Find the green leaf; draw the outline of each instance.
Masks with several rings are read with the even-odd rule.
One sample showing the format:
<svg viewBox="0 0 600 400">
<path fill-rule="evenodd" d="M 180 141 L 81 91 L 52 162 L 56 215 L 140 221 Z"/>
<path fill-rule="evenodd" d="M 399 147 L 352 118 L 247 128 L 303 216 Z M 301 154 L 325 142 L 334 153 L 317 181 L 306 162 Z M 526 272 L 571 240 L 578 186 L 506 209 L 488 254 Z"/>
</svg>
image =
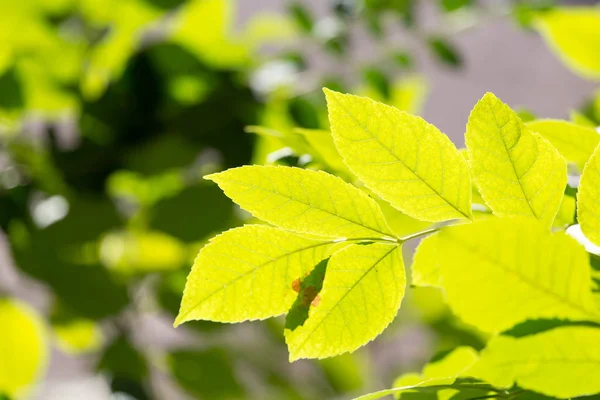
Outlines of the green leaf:
<svg viewBox="0 0 600 400">
<path fill-rule="evenodd" d="M 577 201 L 578 206 L 577 209 L 578 221 L 585 236 L 596 245 L 600 245 L 600 145 L 599 145 L 585 166 L 582 173 L 578 190 Z"/>
<path fill-rule="evenodd" d="M 375 201 L 363 192 L 332 175 L 322 172 L 282 166 L 243 166 L 205 177 L 216 182 L 227 195 L 243 208 L 262 220 L 289 230 L 321 236 L 336 237 L 394 237 L 393 233 L 387 225 L 381 211 Z"/>
<path fill-rule="evenodd" d="M 543 227 L 527 218 L 497 219 L 493 218 L 466 225 L 447 228 L 437 234 L 438 254 L 443 254 L 443 259 L 439 258 L 438 263 L 441 267 L 442 283 L 449 306 L 458 317 L 486 332 L 500 332 L 528 319 L 555 318 L 574 320 L 600 321 L 600 312 L 595 308 L 592 292 L 589 257 L 585 249 L 572 238 L 561 232 L 552 234 Z"/>
<path fill-rule="evenodd" d="M 352 245 L 336 253 L 330 258 L 319 302 L 311 306 L 308 318 L 303 325 L 292 331 L 286 329 L 285 334 L 291 361 L 303 358 L 324 358 L 354 351 L 375 338 L 392 322 L 400 306 L 405 291 L 405 277 L 400 246 L 377 243 L 368 245 L 360 244 Z"/>
<path fill-rule="evenodd" d="M 476 105 L 470 115 L 465 138 L 469 156 L 469 160 L 477 186 L 487 205 L 499 216 L 530 216 L 539 220 L 543 225 L 550 227 L 560 205 L 567 179 L 566 163 L 555 148 L 546 140 L 525 126 L 513 110 L 491 93 L 487 93 Z"/>
<path fill-rule="evenodd" d="M 48 359 L 48 353 L 47 334 L 41 317 L 35 312 L 23 303 L 6 299 L 0 299 L 0 320 L 2 324 L 0 331 L 0 392 L 15 398 L 24 398 L 45 370 Z"/>
<path fill-rule="evenodd" d="M 532 130 L 538 133 L 550 142 L 560 153 L 566 160 L 576 164 L 580 172 L 600 141 L 600 136 L 594 128 L 582 126 L 568 121 L 547 119 L 549 120 L 538 120 L 527 123 L 526 126 Z"/>
<path fill-rule="evenodd" d="M 420 242 L 414 253 L 412 267 L 412 284 L 416 286 L 425 286 L 440 287 L 442 283 L 441 281 L 442 277 L 438 260 L 437 250 L 438 244 L 437 242 L 438 238 L 436 233 L 425 238 Z"/>
<path fill-rule="evenodd" d="M 481 352 L 480 359 L 467 373 L 472 376 L 482 379 L 498 387 L 507 388 L 516 383 L 523 388 L 532 390 L 550 396 L 561 398 L 568 398 L 596 394 L 600 391 L 600 329 L 593 327 L 574 326 L 557 328 L 541 333 L 520 338 L 501 336 L 491 339 L 486 348 Z"/>
<path fill-rule="evenodd" d="M 471 219 L 471 182 L 467 163 L 449 139 L 436 128 L 422 119 L 369 99 L 335 92 L 325 89 L 332 131 L 338 150 L 351 170 L 374 192 L 411 217 L 433 222 L 461 218 Z"/>
<path fill-rule="evenodd" d="M 213 238 L 200 252 L 188 277 L 179 314 L 175 322 L 176 326 L 189 320 L 207 320 L 223 322 L 237 322 L 248 320 L 264 319 L 285 313 L 291 306 L 296 297 L 292 283 L 298 278 L 302 278 L 318 263 L 327 257 L 336 242 L 305 238 L 276 228 L 262 225 L 249 225 L 233 229 Z"/>
<path fill-rule="evenodd" d="M 570 7 L 568 8 L 558 8 L 540 14 L 534 21 L 534 26 L 542 35 L 549 45 L 553 49 L 566 65 L 582 75 L 589 78 L 600 79 L 600 58 L 598 54 L 600 47 L 600 8 Z"/>
<path fill-rule="evenodd" d="M 358 397 L 354 400 L 375 400 L 392 395 L 398 396 L 403 395 L 414 394 L 415 398 L 432 400 L 452 398 L 463 399 L 475 399 L 488 398 L 490 392 L 497 391 L 490 385 L 465 379 L 448 384 L 448 378 L 421 381 L 418 374 L 407 375 L 406 381 L 414 382 L 404 386 L 383 390 Z M 451 396 L 458 392 L 460 396 Z"/>
<path fill-rule="evenodd" d="M 449 41 L 445 38 L 441 37 L 430 37 L 427 42 L 432 53 L 439 61 L 453 68 L 457 68 L 461 67 L 463 63 L 463 59 L 457 48 Z"/>
</svg>

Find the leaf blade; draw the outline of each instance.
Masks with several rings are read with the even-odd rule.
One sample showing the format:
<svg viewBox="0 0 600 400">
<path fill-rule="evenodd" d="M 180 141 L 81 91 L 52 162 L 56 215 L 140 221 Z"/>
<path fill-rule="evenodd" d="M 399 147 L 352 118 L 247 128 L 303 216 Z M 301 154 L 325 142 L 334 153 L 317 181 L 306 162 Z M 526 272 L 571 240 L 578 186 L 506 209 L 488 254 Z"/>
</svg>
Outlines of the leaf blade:
<svg viewBox="0 0 600 400">
<path fill-rule="evenodd" d="M 555 318 L 574 320 L 600 321 L 600 313 L 594 305 L 588 253 L 575 240 L 561 232 L 552 234 L 536 223 L 526 218 L 500 219 L 495 218 L 477 222 L 473 224 L 448 228 L 438 233 L 438 253 L 444 255 L 444 261 L 440 262 L 442 286 L 446 293 L 446 300 L 453 312 L 465 321 L 486 332 L 500 332 L 528 319 Z"/>
<path fill-rule="evenodd" d="M 579 125 L 568 121 L 547 119 L 536 120 L 526 123 L 526 126 L 543 136 L 546 139 L 556 148 L 567 161 L 575 163 L 581 171 L 585 164 L 592 154 L 600 141 L 600 136 L 594 128 Z"/>
<path fill-rule="evenodd" d="M 247 320 L 265 319 L 285 313 L 293 303 L 296 294 L 292 287 L 293 281 L 305 274 L 320 261 L 326 258 L 329 253 L 337 244 L 333 241 L 310 239 L 272 227 L 261 225 L 248 225 L 230 230 L 214 238 L 200 252 L 188 277 L 179 314 L 175 322 L 175 327 L 187 321 L 198 319 L 222 322 L 239 322 Z"/>
<path fill-rule="evenodd" d="M 486 93 L 475 106 L 469 117 L 465 138 L 469 156 L 469 161 L 479 190 L 487 205 L 499 216 L 528 216 L 540 220 L 543 225 L 550 227 L 560 205 L 567 179 L 566 163 L 555 148 L 546 140 L 526 127 L 514 111 L 491 93 Z"/>
<path fill-rule="evenodd" d="M 375 201 L 363 192 L 334 176 L 321 171 L 304 170 L 299 168 L 278 166 L 258 166 L 254 165 L 236 168 L 204 177 L 217 183 L 226 194 L 243 208 L 262 220 L 287 230 L 327 237 L 394 237 L 393 233 L 386 223 L 382 213 Z"/>
<path fill-rule="evenodd" d="M 350 169 L 374 192 L 397 208 L 414 218 L 435 222 L 451 219 L 471 219 L 471 183 L 467 164 L 450 140 L 436 128 L 422 119 L 369 99 L 340 93 L 325 89 L 332 132 L 336 146 Z"/>
<path fill-rule="evenodd" d="M 401 246 L 377 243 L 368 245 L 352 245 L 334 254 L 329 261 L 319 304 L 310 309 L 309 316 L 303 325 L 292 331 L 286 329 L 285 335 L 292 361 L 302 358 L 323 358 L 354 351 L 379 335 L 394 318 L 404 295 L 405 278 L 401 254 Z M 369 301 L 368 292 L 379 292 L 377 303 Z"/>
<path fill-rule="evenodd" d="M 600 144 L 596 149 L 584 168 L 581 177 L 577 197 L 577 212 L 578 218 L 582 231 L 588 239 L 597 245 L 600 245 L 600 204 L 598 203 L 600 198 Z"/>
<path fill-rule="evenodd" d="M 600 340 L 600 329 L 594 327 L 573 326 L 552 329 L 541 333 L 520 338 L 501 336 L 492 339 L 481 353 L 479 361 L 466 373 L 472 376 L 483 379 L 497 387 L 510 387 L 514 382 L 521 387 L 550 396 L 561 398 L 568 398 L 595 394 L 600 391 L 600 348 L 597 344 Z"/>
</svg>

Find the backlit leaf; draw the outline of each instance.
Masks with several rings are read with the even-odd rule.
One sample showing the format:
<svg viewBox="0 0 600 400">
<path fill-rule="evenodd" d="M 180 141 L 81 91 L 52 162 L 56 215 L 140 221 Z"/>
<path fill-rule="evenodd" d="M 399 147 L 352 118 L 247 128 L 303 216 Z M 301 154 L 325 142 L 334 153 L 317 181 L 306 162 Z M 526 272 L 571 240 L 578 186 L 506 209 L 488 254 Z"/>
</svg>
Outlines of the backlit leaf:
<svg viewBox="0 0 600 400">
<path fill-rule="evenodd" d="M 336 253 L 330 258 L 320 296 L 320 301 L 310 307 L 308 320 L 294 330 L 286 329 L 285 334 L 292 361 L 303 358 L 325 358 L 356 350 L 378 336 L 392 321 L 396 315 L 404 294 L 405 286 L 405 277 L 400 246 L 392 244 L 352 245 Z"/>
<path fill-rule="evenodd" d="M 267 222 L 289 230 L 323 236 L 336 237 L 371 237 L 394 236 L 387 224 L 376 202 L 360 190 L 329 174 L 322 172 L 282 166 L 243 166 L 205 177 L 217 183 L 226 195 L 255 216 Z"/>
<path fill-rule="evenodd" d="M 438 263 L 437 246 L 437 233 L 422 239 L 417 248 L 413 257 L 412 269 L 412 284 L 416 286 L 430 286 L 437 287 L 441 286 L 441 274 L 440 267 Z"/>
<path fill-rule="evenodd" d="M 550 396 L 561 398 L 568 398 L 596 394 L 600 391 L 600 329 L 595 327 L 572 326 L 557 328 L 537 334 L 518 338 L 500 336 L 492 339 L 481 353 L 479 361 L 467 373 L 472 376 L 482 379 L 500 388 L 507 388 L 516 383 L 523 388 L 532 390 Z"/>
<path fill-rule="evenodd" d="M 285 313 L 291 306 L 297 296 L 292 283 L 297 279 L 302 278 L 318 263 L 325 258 L 335 244 L 333 241 L 316 240 L 303 237 L 271 227 L 262 225 L 248 225 L 243 227 L 230 230 L 214 238 L 200 252 L 188 277 L 180 311 L 175 324 L 197 319 L 225 322 L 237 322 L 248 320 L 263 319 Z"/>
<path fill-rule="evenodd" d="M 487 93 L 476 105 L 470 115 L 465 138 L 469 156 L 469 160 L 477 186 L 487 205 L 499 216 L 514 216 L 518 215 L 529 216 L 540 220 L 543 225 L 549 227 L 557 213 L 567 181 L 566 163 L 556 149 L 545 139 L 525 126 L 513 110 L 491 93 Z"/>
<path fill-rule="evenodd" d="M 594 128 L 582 126 L 571 122 L 560 120 L 536 120 L 526 124 L 527 127 L 541 135 L 553 145 L 567 161 L 574 163 L 581 171 L 589 158 L 600 141 L 600 136 Z"/>
<path fill-rule="evenodd" d="M 460 218 L 471 219 L 471 182 L 466 160 L 459 153 L 448 137 L 422 119 L 366 98 L 338 93 L 325 89 L 332 132 L 338 149 L 350 169 L 374 192 L 408 215 L 425 221 L 441 221 Z"/>
<path fill-rule="evenodd" d="M 437 234 L 438 254 L 444 254 L 438 261 L 442 272 L 441 280 L 448 304 L 455 314 L 467 322 L 486 332 L 500 332 L 528 319 L 553 318 L 600 321 L 600 312 L 595 307 L 591 291 L 592 285 L 588 253 L 576 241 L 562 232 L 552 234 L 536 223 L 526 218 L 500 219 L 493 218 L 466 225 L 447 228 Z"/>
<path fill-rule="evenodd" d="M 584 168 L 580 181 L 577 200 L 578 204 L 577 210 L 578 214 L 578 220 L 582 230 L 586 237 L 596 245 L 600 245 L 600 146 L 598 146 Z"/>
<path fill-rule="evenodd" d="M 6 394 L 11 397 L 17 398 L 26 395 L 46 367 L 48 352 L 46 334 L 43 322 L 38 314 L 22 303 L 6 299 L 0 299 L 0 321 L 2 321 L 0 331 L 0 394 Z"/>
<path fill-rule="evenodd" d="M 571 7 L 569 8 L 558 8 L 541 14 L 534 20 L 534 25 L 546 40 L 550 46 L 569 67 L 586 77 L 600 79 L 600 58 L 598 54 L 600 47 L 600 8 Z"/>
</svg>

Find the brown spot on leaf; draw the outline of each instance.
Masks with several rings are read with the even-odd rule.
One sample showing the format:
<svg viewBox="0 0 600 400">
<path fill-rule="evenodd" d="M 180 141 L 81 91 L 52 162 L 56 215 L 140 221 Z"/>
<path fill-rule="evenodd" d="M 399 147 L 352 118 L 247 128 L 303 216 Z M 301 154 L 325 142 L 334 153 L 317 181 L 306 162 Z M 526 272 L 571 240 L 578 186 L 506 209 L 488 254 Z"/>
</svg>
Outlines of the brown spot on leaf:
<svg viewBox="0 0 600 400">
<path fill-rule="evenodd" d="M 294 291 L 298 293 L 300 292 L 301 286 L 301 281 L 299 277 L 298 279 L 297 279 L 293 281 L 291 286 Z"/>
</svg>

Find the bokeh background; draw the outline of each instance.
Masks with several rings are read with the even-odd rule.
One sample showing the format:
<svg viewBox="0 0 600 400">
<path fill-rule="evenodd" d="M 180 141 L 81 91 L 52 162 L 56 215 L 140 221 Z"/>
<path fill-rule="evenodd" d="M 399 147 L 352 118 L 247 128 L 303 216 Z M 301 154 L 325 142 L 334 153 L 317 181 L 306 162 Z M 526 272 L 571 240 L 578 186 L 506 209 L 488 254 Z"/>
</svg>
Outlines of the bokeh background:
<svg viewBox="0 0 600 400">
<path fill-rule="evenodd" d="M 40 320 L 40 334 L 49 349 L 36 384 L 26 390 L 25 399 L 309 399 L 344 398 L 388 386 L 401 372 L 416 371 L 436 353 L 463 344 L 481 348 L 483 339 L 451 317 L 434 291 L 412 289 L 395 323 L 377 340 L 356 353 L 326 360 L 289 362 L 282 334 L 283 319 L 232 325 L 198 321 L 172 329 L 186 277 L 197 252 L 212 235 L 253 220 L 201 176 L 208 173 L 250 163 L 323 167 L 317 158 L 304 154 L 298 140 L 308 137 L 293 128 L 328 129 L 322 86 L 368 96 L 422 116 L 445 132 L 461 147 L 468 113 L 485 91 L 493 92 L 527 117 L 569 118 L 572 109 L 594 122 L 600 117 L 590 105 L 598 87 L 565 68 L 532 26 L 533 16 L 556 5 L 592 5 L 597 1 L 397 0 L 1 0 L 0 21 L 0 297 L 34 309 Z M 406 233 L 419 229 L 419 224 L 387 210 Z"/>
</svg>

